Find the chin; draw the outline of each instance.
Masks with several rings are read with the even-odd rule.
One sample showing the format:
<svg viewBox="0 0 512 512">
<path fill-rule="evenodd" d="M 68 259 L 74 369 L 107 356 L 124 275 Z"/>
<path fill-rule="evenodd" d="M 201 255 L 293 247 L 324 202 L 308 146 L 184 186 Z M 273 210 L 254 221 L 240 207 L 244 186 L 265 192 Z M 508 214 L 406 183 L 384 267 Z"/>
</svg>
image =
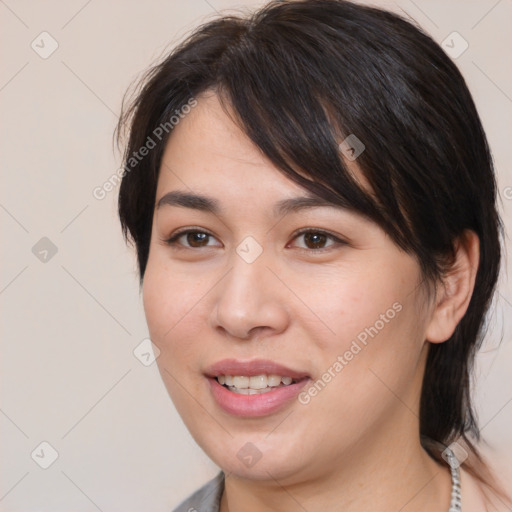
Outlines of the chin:
<svg viewBox="0 0 512 512">
<path fill-rule="evenodd" d="M 249 440 L 258 436 L 242 435 L 227 440 L 225 445 L 217 443 L 213 446 L 200 445 L 206 454 L 227 474 L 243 479 L 262 481 L 274 481 L 293 480 L 296 475 L 304 470 L 305 460 L 296 448 L 291 448 L 293 453 L 278 446 L 273 445 L 264 439 L 253 441 Z M 299 442 L 294 446 L 300 446 Z"/>
</svg>

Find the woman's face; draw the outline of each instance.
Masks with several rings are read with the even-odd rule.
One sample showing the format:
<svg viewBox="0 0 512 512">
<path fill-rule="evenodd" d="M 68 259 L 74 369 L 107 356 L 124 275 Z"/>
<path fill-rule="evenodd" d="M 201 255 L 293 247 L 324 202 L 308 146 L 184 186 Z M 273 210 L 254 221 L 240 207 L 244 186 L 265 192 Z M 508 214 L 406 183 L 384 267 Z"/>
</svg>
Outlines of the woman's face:
<svg viewBox="0 0 512 512">
<path fill-rule="evenodd" d="M 379 463 L 391 446 L 417 441 L 418 424 L 417 411 L 426 351 L 425 338 L 429 309 L 416 259 L 401 251 L 376 224 L 351 211 L 309 200 L 310 194 L 279 172 L 224 113 L 215 95 L 199 97 L 198 103 L 174 129 L 164 155 L 158 184 L 149 257 L 143 285 L 144 307 L 152 341 L 159 349 L 158 366 L 171 398 L 196 441 L 220 468 L 240 476 L 263 480 L 274 478 L 284 484 L 332 472 L 347 464 L 357 464 L 366 452 L 373 455 L 365 464 Z"/>
</svg>

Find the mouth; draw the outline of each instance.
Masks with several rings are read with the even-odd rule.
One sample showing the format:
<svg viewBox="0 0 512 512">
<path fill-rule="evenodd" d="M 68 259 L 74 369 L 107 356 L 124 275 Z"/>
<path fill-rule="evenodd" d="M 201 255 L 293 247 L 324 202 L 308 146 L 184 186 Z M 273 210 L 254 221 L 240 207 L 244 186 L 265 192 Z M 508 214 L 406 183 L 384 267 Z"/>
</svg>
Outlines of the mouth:
<svg viewBox="0 0 512 512">
<path fill-rule="evenodd" d="M 267 393 L 278 388 L 289 386 L 296 383 L 300 380 L 287 376 L 283 376 L 272 374 L 268 375 L 262 374 L 257 376 L 221 375 L 216 377 L 217 382 L 222 386 L 234 393 L 245 395 L 251 395 Z"/>
<path fill-rule="evenodd" d="M 251 417 L 265 416 L 278 411 L 290 404 L 310 379 L 310 377 L 306 372 L 294 370 L 285 366 L 266 360 L 241 361 L 233 360 L 223 360 L 211 366 L 204 375 L 209 379 L 211 393 L 218 406 L 226 412 L 234 416 Z"/>
</svg>

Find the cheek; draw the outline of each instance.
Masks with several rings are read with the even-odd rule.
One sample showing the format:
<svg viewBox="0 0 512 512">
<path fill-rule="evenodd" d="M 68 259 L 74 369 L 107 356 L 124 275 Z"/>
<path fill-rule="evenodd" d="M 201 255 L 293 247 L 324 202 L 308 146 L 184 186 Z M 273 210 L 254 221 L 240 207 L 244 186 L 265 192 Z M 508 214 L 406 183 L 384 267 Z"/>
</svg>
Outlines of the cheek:
<svg viewBox="0 0 512 512">
<path fill-rule="evenodd" d="M 203 288 L 187 279 L 180 278 L 178 273 L 164 265 L 156 265 L 154 260 L 148 262 L 143 285 L 143 297 L 144 309 L 151 340 L 161 351 L 156 361 L 160 373 L 168 393 L 180 414 L 185 419 L 201 413 L 194 401 L 190 401 L 190 395 L 201 396 L 202 390 L 196 377 L 204 343 L 204 318 L 198 318 L 200 298 L 204 293 Z"/>
<path fill-rule="evenodd" d="M 357 413 L 363 403 L 370 407 L 377 407 L 391 394 L 389 389 L 405 392 L 406 388 L 414 380 L 424 343 L 423 335 L 427 313 L 425 308 L 418 307 L 422 297 L 417 285 L 420 275 L 415 265 L 408 261 L 401 261 L 394 271 L 382 272 L 370 267 L 364 273 L 345 275 L 339 287 L 327 286 L 323 294 L 309 292 L 308 298 L 313 309 L 329 329 L 322 335 L 318 335 L 315 368 L 319 370 L 317 391 L 312 390 L 312 396 L 323 395 L 317 402 L 328 408 L 330 403 L 337 403 L 341 410 Z M 307 329 L 310 333 L 314 332 L 312 323 Z"/>
<path fill-rule="evenodd" d="M 393 303 L 389 309 L 383 308 L 378 309 L 379 316 L 375 316 L 373 308 L 358 316 L 357 320 L 351 320 L 349 327 L 339 325 L 340 330 L 346 328 L 329 349 L 323 351 L 322 363 L 324 371 L 318 378 L 314 387 L 318 390 L 308 390 L 317 402 L 318 408 L 329 412 L 328 417 L 333 424 L 340 422 L 359 428 L 365 424 L 368 428 L 387 410 L 405 405 L 412 410 L 415 406 L 415 398 L 421 387 L 421 368 L 424 345 L 422 334 L 422 319 L 418 318 L 416 306 L 409 296 L 407 301 Z"/>
<path fill-rule="evenodd" d="M 308 306 L 307 310 L 302 306 L 303 313 L 296 316 L 295 320 L 302 324 L 302 328 L 310 333 L 320 349 L 331 357 L 333 353 L 342 353 L 349 349 L 352 341 L 358 339 L 363 343 L 378 333 L 390 331 L 393 323 L 395 327 L 399 318 L 403 316 L 403 302 L 414 288 L 412 284 L 417 278 L 413 268 L 404 279 L 400 273 L 382 272 L 377 265 L 366 267 L 364 272 L 358 269 L 342 272 L 338 270 L 331 275 L 327 274 L 308 279 L 303 278 L 294 285 L 294 290 L 304 304 Z"/>
<path fill-rule="evenodd" d="M 195 346 L 200 340 L 199 334 L 200 328 L 204 323 L 205 319 L 197 317 L 202 308 L 198 307 L 204 294 L 204 285 L 180 274 L 180 273 L 166 265 L 150 259 L 147 266 L 143 286 L 143 302 L 146 319 L 151 338 L 161 351 L 164 356 L 170 355 L 183 361 L 189 357 Z"/>
</svg>

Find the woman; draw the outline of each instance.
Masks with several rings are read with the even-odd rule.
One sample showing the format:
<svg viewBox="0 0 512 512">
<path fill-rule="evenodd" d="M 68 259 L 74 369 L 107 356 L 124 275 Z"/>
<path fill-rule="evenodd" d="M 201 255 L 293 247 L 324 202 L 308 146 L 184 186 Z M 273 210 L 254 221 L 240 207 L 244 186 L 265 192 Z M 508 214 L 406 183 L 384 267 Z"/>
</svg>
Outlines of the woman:
<svg viewBox="0 0 512 512">
<path fill-rule="evenodd" d="M 500 219 L 496 209 L 495 178 L 486 139 L 473 102 L 460 72 L 437 44 L 417 28 L 394 14 L 340 0 L 273 2 L 249 18 L 224 17 L 204 25 L 150 71 L 119 125 L 129 130 L 118 211 L 125 236 L 135 241 L 145 312 L 152 341 L 159 350 L 158 367 L 169 394 L 195 440 L 223 471 L 175 510 L 208 511 L 296 510 L 391 511 L 481 511 L 504 505 L 506 497 L 492 478 L 472 441 L 479 439 L 469 391 L 470 372 L 498 275 L 500 259 Z"/>
</svg>

